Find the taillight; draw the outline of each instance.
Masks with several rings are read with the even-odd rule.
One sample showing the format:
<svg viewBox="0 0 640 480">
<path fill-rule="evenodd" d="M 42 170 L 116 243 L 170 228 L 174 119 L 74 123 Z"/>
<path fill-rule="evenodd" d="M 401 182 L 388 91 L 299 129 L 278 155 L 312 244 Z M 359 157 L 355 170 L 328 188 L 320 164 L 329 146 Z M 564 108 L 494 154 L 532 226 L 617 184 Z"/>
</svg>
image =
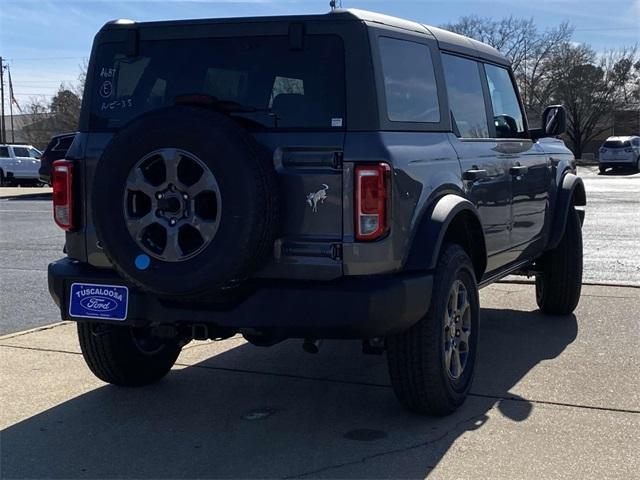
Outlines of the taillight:
<svg viewBox="0 0 640 480">
<path fill-rule="evenodd" d="M 390 166 L 384 163 L 369 165 L 360 165 L 355 167 L 355 235 L 357 240 L 366 241 L 378 239 L 388 231 L 388 203 L 390 191 L 389 176 L 390 178 Z"/>
<path fill-rule="evenodd" d="M 52 167 L 53 205 L 54 220 L 58 226 L 65 230 L 72 230 L 74 226 L 73 195 L 73 163 L 67 160 L 58 160 L 53 162 Z"/>
</svg>

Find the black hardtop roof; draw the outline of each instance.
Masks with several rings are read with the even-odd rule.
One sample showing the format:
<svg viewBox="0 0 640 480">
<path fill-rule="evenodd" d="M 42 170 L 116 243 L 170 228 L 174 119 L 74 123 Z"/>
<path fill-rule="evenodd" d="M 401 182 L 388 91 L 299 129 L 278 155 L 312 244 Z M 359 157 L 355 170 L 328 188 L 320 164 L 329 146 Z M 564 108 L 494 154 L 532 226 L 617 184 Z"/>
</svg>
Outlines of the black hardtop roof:
<svg viewBox="0 0 640 480">
<path fill-rule="evenodd" d="M 156 27 L 182 25 L 196 25 L 246 23 L 325 21 L 329 22 L 342 21 L 355 21 L 414 32 L 428 36 L 435 39 L 443 50 L 479 57 L 504 65 L 510 65 L 509 60 L 496 49 L 484 43 L 438 28 L 416 22 L 378 13 L 356 9 L 337 9 L 325 14 L 248 17 L 239 17 L 142 22 L 136 22 L 129 20 L 113 20 L 104 25 L 103 30 L 107 30 L 115 28 L 129 27 L 133 25 L 143 27 L 147 26 Z"/>
</svg>

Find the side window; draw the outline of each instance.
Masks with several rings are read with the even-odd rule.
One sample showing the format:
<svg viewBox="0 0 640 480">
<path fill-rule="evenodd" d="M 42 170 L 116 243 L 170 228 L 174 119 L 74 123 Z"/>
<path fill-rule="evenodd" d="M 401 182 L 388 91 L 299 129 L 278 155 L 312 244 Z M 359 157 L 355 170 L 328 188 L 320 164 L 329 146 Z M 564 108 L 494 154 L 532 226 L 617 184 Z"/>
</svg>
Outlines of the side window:
<svg viewBox="0 0 640 480">
<path fill-rule="evenodd" d="M 30 157 L 30 154 L 28 149 L 24 147 L 13 147 L 13 152 L 16 158 L 17 157 L 24 157 L 22 158 Z"/>
<path fill-rule="evenodd" d="M 407 122 L 421 122 L 438 123 L 440 119 L 440 111 L 434 70 L 430 50 L 428 46 L 418 43 L 384 37 L 380 37 L 379 43 L 386 99 L 388 117 L 390 121 Z"/>
<path fill-rule="evenodd" d="M 443 54 L 442 58 L 450 108 L 452 115 L 461 137 L 466 138 L 489 138 L 489 133 L 488 123 L 480 75 L 477 62 L 452 55 Z"/>
<path fill-rule="evenodd" d="M 8 147 L 0 147 L 0 158 L 8 158 L 10 157 Z"/>
<path fill-rule="evenodd" d="M 640 139 L 634 139 L 632 142 L 633 146 L 637 146 L 636 147 L 640 146 Z"/>
<path fill-rule="evenodd" d="M 523 137 L 525 132 L 523 116 L 511 78 L 507 70 L 503 68 L 485 64 L 485 69 L 494 115 L 494 119 L 497 138 L 518 138 Z"/>
</svg>

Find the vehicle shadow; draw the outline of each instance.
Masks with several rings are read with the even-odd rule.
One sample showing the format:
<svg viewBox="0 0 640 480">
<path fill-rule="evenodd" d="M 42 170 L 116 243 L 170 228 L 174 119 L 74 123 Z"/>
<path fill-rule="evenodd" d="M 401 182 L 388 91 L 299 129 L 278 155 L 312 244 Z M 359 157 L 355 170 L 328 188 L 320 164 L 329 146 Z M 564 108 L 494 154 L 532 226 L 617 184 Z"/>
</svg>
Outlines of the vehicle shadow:
<svg viewBox="0 0 640 480">
<path fill-rule="evenodd" d="M 629 168 L 613 168 L 607 170 L 604 172 L 598 172 L 598 176 L 615 176 L 617 177 L 622 176 L 626 177 L 627 176 L 633 176 L 639 173 L 635 169 Z"/>
<path fill-rule="evenodd" d="M 419 417 L 406 412 L 397 404 L 388 383 L 384 357 L 361 356 L 354 342 L 328 342 L 318 356 L 302 354 L 299 342 L 289 341 L 267 350 L 243 344 L 187 368 L 176 370 L 156 385 L 142 389 L 124 389 L 106 385 L 79 396 L 1 431 L 1 460 L 2 478 L 264 478 L 268 477 L 423 478 L 438 464 L 455 440 L 467 431 L 481 429 L 489 420 L 488 412 L 496 406 L 502 415 L 517 423 L 528 419 L 533 404 L 509 392 L 540 362 L 557 357 L 577 336 L 576 316 L 548 317 L 537 312 L 483 309 L 480 361 L 472 395 L 460 411 L 446 418 Z"/>
</svg>

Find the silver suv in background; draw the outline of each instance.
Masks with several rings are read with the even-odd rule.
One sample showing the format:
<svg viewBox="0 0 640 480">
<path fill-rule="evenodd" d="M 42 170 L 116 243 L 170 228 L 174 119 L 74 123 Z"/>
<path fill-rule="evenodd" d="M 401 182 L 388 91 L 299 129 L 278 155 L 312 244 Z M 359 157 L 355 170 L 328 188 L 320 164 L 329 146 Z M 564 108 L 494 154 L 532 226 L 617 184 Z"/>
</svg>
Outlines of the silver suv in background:
<svg viewBox="0 0 640 480">
<path fill-rule="evenodd" d="M 607 168 L 630 168 L 636 171 L 640 172 L 640 136 L 614 136 L 607 138 L 599 151 L 599 170 L 601 174 L 606 172 Z"/>
<path fill-rule="evenodd" d="M 39 174 L 41 151 L 30 145 L 22 145 L 0 144 L 0 186 L 10 186 L 18 184 L 40 184 Z"/>
</svg>

